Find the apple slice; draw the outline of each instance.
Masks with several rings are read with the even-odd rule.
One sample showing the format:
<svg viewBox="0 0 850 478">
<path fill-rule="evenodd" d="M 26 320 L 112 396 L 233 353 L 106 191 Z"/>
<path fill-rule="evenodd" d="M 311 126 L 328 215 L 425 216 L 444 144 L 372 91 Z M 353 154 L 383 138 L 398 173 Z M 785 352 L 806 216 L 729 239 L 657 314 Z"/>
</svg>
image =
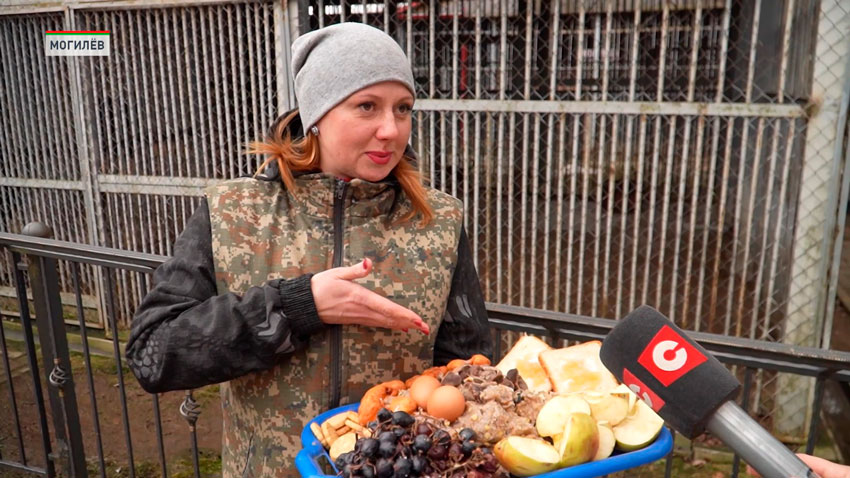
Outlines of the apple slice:
<svg viewBox="0 0 850 478">
<path fill-rule="evenodd" d="M 557 469 L 561 457 L 557 450 L 545 440 L 515 436 L 508 436 L 497 443 L 493 451 L 500 464 L 508 471 L 514 475 L 524 477 L 545 473 Z"/>
<path fill-rule="evenodd" d="M 611 426 L 615 426 L 624 420 L 629 415 L 629 395 L 624 392 L 608 393 L 586 393 L 585 397 L 591 409 L 591 416 L 598 421 L 607 421 Z"/>
<path fill-rule="evenodd" d="M 638 400 L 637 396 L 628 386 L 624 384 L 620 384 L 610 393 L 625 393 L 628 397 L 628 415 L 634 414 L 633 413 L 635 409 L 635 404 Z"/>
<path fill-rule="evenodd" d="M 597 422 L 599 441 L 596 453 L 592 459 L 592 461 L 598 461 L 609 457 L 613 452 L 616 444 L 616 440 L 612 429 L 609 424 L 601 421 Z"/>
<path fill-rule="evenodd" d="M 584 413 L 590 416 L 591 412 L 590 406 L 587 401 L 582 398 L 578 395 L 559 395 L 552 398 L 544 404 L 538 413 L 536 421 L 536 428 L 540 436 L 545 437 L 549 437 L 557 435 L 563 432 L 569 415 L 573 413 Z"/>
<path fill-rule="evenodd" d="M 635 405 L 635 409 L 632 415 L 628 416 L 625 420 L 613 428 L 617 448 L 624 451 L 630 451 L 642 448 L 651 443 L 659 434 L 664 423 L 663 419 L 659 416 L 647 405 L 643 401 L 638 400 Z"/>
<path fill-rule="evenodd" d="M 563 433 L 555 437 L 555 446 L 560 454 L 559 468 L 567 467 L 590 461 L 594 456 L 598 447 L 599 437 L 597 424 L 589 414 L 578 412 L 569 415 L 566 421 Z"/>
</svg>

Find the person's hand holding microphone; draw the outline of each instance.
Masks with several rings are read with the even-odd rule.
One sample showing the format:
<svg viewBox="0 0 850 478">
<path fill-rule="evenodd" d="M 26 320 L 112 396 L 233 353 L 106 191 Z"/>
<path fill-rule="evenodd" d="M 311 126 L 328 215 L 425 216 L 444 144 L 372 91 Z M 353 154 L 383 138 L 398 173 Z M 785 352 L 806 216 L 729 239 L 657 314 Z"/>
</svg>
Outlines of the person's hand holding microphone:
<svg viewBox="0 0 850 478">
<path fill-rule="evenodd" d="M 349 325 L 354 324 L 372 327 L 382 327 L 406 331 L 412 327 L 426 334 L 430 333 L 429 327 L 417 314 L 354 282 L 354 280 L 368 276 L 372 269 L 372 261 L 367 258 L 352 266 L 334 268 L 315 274 L 310 280 L 315 304 L 320 319 L 327 324 Z"/>
<path fill-rule="evenodd" d="M 796 455 L 822 478 L 850 478 L 850 466 L 843 465 L 831 462 L 822 458 L 800 453 Z"/>
<path fill-rule="evenodd" d="M 809 466 L 814 472 L 822 478 L 850 478 L 850 466 L 834 463 L 825 459 L 797 452 L 796 456 Z M 747 469 L 747 473 L 754 476 L 762 476 L 748 464 Z"/>
</svg>

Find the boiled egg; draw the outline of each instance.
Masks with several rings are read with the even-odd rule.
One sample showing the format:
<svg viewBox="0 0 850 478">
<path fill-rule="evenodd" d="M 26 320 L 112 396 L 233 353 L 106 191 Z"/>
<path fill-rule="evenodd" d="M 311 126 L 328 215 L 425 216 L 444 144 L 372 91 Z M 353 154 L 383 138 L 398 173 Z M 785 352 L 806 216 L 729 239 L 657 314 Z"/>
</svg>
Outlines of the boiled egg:
<svg viewBox="0 0 850 478">
<path fill-rule="evenodd" d="M 449 385 L 445 385 L 437 388 L 433 391 L 427 401 L 427 413 L 435 417 L 447 420 L 451 422 L 457 419 L 465 410 L 465 400 L 461 391 L 456 387 Z"/>
<path fill-rule="evenodd" d="M 427 406 L 428 400 L 434 390 L 441 386 L 440 381 L 433 377 L 428 375 L 423 375 L 418 377 L 412 382 L 409 390 L 411 398 L 416 402 L 419 407 L 426 408 Z"/>
</svg>

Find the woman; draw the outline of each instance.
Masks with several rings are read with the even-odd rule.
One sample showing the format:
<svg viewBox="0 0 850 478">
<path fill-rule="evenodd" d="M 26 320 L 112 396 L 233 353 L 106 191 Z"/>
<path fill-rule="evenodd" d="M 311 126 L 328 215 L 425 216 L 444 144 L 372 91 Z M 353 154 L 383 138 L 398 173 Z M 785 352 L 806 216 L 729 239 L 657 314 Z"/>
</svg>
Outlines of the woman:
<svg viewBox="0 0 850 478">
<path fill-rule="evenodd" d="M 222 382 L 223 423 L 223 476 L 296 476 L 292 460 L 300 448 L 299 435 L 308 420 L 326 409 L 356 401 L 375 383 L 409 376 L 428 367 L 479 353 L 490 356 L 492 347 L 482 296 L 462 222 L 462 204 L 454 198 L 421 185 L 408 144 L 415 90 L 410 64 L 399 46 L 387 34 L 366 25 L 346 22 L 309 33 L 294 42 L 292 67 L 299 110 L 276 120 L 265 142 L 252 144 L 251 152 L 267 156 L 262 175 L 223 182 L 207 189 L 204 200 L 175 244 L 174 256 L 154 273 L 155 286 L 138 308 L 127 347 L 127 361 L 144 388 L 152 393 Z"/>
</svg>

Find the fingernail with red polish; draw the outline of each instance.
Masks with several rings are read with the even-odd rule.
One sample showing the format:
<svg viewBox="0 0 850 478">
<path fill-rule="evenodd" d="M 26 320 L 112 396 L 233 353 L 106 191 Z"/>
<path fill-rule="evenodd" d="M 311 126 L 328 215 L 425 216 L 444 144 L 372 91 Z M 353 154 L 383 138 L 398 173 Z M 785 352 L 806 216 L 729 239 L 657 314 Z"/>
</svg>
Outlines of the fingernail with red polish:
<svg viewBox="0 0 850 478">
<path fill-rule="evenodd" d="M 406 333 L 408 333 L 408 329 L 407 328 L 403 328 L 402 331 Z"/>
</svg>

